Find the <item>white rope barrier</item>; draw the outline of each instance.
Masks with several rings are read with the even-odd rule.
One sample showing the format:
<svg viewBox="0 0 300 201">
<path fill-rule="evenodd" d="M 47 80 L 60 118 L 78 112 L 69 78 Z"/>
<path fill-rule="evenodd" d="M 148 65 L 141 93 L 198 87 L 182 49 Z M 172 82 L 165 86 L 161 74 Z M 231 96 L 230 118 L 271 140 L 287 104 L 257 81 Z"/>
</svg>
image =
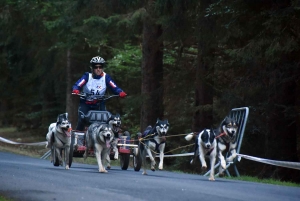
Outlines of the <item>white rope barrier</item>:
<svg viewBox="0 0 300 201">
<path fill-rule="evenodd" d="M 237 154 L 237 159 L 240 163 L 241 159 L 242 158 L 243 158 L 254 161 L 267 164 L 283 167 L 299 170 L 300 170 L 300 162 L 295 162 L 283 161 L 279 161 L 266 159 L 250 156 L 241 154 Z M 187 156 L 192 156 L 195 154 L 193 153 L 185 153 L 183 154 L 165 155 L 163 156 L 166 157 L 170 157 Z M 156 157 L 159 157 L 159 155 L 156 155 Z"/>
<path fill-rule="evenodd" d="M 240 161 L 242 157 L 243 158 L 254 161 L 267 164 L 283 167 L 295 169 L 300 170 L 300 162 L 296 162 L 280 161 L 272 160 L 260 158 L 246 155 L 241 154 L 237 154 L 238 158 L 238 161 Z"/>
<path fill-rule="evenodd" d="M 42 142 L 30 143 L 21 143 L 8 140 L 4 138 L 0 137 L 0 141 L 5 143 L 17 145 L 22 145 L 37 146 L 43 146 L 47 144 L 47 141 Z"/>
<path fill-rule="evenodd" d="M 266 159 L 250 156 L 241 154 L 237 154 L 238 159 L 236 160 L 241 161 L 241 158 L 243 158 L 254 161 L 267 164 L 283 167 L 290 168 L 298 170 L 300 170 L 300 162 L 299 162 L 279 161 Z M 11 141 L 7 139 L 0 137 L 0 142 L 8 143 L 9 144 L 20 145 L 39 146 L 43 146 L 47 144 L 47 141 L 42 142 L 30 143 L 23 143 Z M 181 154 L 176 154 L 168 155 L 164 155 L 165 158 L 170 157 L 174 157 L 191 156 L 195 154 L 193 153 L 185 153 Z M 125 144 L 118 144 L 118 146 L 124 146 L 137 147 L 137 145 Z M 159 157 L 158 153 L 155 157 Z"/>
<path fill-rule="evenodd" d="M 178 154 L 168 155 L 164 155 L 164 157 L 177 157 L 180 156 L 178 157 L 185 156 L 190 156 L 195 154 L 193 153 L 186 153 L 182 154 Z M 159 155 L 156 155 L 156 157 L 159 157 Z"/>
</svg>

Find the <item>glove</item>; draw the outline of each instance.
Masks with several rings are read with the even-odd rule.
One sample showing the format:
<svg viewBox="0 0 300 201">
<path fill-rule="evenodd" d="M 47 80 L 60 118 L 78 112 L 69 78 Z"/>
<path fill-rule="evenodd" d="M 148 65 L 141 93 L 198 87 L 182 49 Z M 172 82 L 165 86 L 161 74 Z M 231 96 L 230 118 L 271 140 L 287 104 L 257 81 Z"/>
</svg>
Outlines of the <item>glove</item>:
<svg viewBox="0 0 300 201">
<path fill-rule="evenodd" d="M 78 95 L 80 93 L 79 90 L 72 90 L 72 94 L 74 94 Z"/>
<path fill-rule="evenodd" d="M 119 95 L 122 99 L 123 98 L 128 95 L 123 91 L 119 93 Z"/>
</svg>

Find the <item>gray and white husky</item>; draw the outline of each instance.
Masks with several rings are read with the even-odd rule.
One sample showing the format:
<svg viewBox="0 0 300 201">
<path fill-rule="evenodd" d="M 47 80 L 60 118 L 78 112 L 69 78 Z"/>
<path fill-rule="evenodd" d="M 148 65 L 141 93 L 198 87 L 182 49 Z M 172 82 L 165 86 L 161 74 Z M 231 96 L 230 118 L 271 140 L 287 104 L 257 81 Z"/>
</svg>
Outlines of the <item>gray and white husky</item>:
<svg viewBox="0 0 300 201">
<path fill-rule="evenodd" d="M 151 170 L 155 172 L 155 167 L 156 163 L 154 158 L 151 152 L 159 152 L 159 156 L 160 160 L 158 168 L 160 169 L 158 170 L 163 170 L 164 151 L 165 147 L 166 137 L 169 127 L 169 123 L 168 120 L 163 120 L 157 119 L 157 121 L 154 127 L 150 126 L 149 125 L 142 135 L 143 139 L 140 141 L 139 146 L 139 150 L 141 155 L 143 170 L 143 175 L 147 175 L 146 168 L 146 158 L 147 154 L 148 154 L 151 161 Z"/>
<path fill-rule="evenodd" d="M 105 164 L 108 153 L 110 149 L 111 143 L 114 137 L 114 134 L 111 127 L 107 124 L 106 124 L 95 122 L 90 125 L 86 133 L 86 148 L 84 156 L 84 159 L 86 159 L 88 155 L 88 150 L 93 149 L 97 160 L 99 172 L 104 173 L 108 172 L 105 168 Z"/>
<path fill-rule="evenodd" d="M 226 162 L 232 162 L 236 157 L 237 136 L 238 128 L 239 127 L 238 123 L 234 118 L 230 117 L 227 116 L 221 123 L 219 127 L 215 132 L 216 132 L 217 140 L 217 155 L 219 159 L 221 164 L 219 168 L 219 175 L 220 177 L 224 176 L 224 171 L 226 168 Z M 224 150 L 228 150 L 228 155 L 225 162 L 225 159 L 223 155 Z"/>
<path fill-rule="evenodd" d="M 68 113 L 65 113 L 58 115 L 56 123 L 51 123 L 48 129 L 48 132 L 46 136 L 47 142 L 46 148 L 52 148 L 53 145 L 53 151 L 55 151 L 55 153 L 51 152 L 51 158 L 52 158 L 51 162 L 54 162 L 55 158 L 54 157 L 54 153 L 57 157 L 60 165 L 63 165 L 63 160 L 61 155 L 62 151 L 63 148 L 65 152 L 65 169 L 69 169 L 70 167 L 70 163 L 69 156 L 70 152 L 71 136 L 71 124 L 68 119 Z"/>
<path fill-rule="evenodd" d="M 121 119 L 120 114 L 115 114 L 117 115 L 113 115 L 109 118 L 108 123 L 111 127 L 114 134 L 114 138 L 111 143 L 111 147 L 109 151 L 108 150 L 107 161 L 107 169 L 109 169 L 111 168 L 110 161 L 110 152 L 112 151 L 114 154 L 114 159 L 117 160 L 119 155 L 118 149 L 117 146 L 119 139 L 119 133 L 121 130 L 120 125 L 121 127 Z"/>
</svg>

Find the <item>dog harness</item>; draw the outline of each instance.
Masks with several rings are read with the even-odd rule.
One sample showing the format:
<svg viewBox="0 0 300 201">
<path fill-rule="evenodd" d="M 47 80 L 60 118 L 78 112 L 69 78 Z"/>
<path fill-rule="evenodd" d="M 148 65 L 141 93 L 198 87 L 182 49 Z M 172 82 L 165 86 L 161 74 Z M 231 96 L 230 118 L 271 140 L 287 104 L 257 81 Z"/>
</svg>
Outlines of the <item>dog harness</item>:
<svg viewBox="0 0 300 201">
<path fill-rule="evenodd" d="M 151 135 L 152 136 L 156 136 L 159 134 L 156 132 L 154 132 L 153 135 L 151 133 L 153 132 L 153 128 L 150 124 L 145 130 L 142 135 L 142 137 L 146 139 L 147 137 Z M 154 143 L 155 143 L 155 150 L 156 152 L 160 151 L 158 149 L 161 144 L 165 143 L 165 141 L 160 142 L 162 143 L 157 143 L 157 141 L 153 138 L 151 138 L 148 140 Z"/>
<path fill-rule="evenodd" d="M 211 154 L 214 149 L 214 147 L 210 148 L 209 148 L 208 152 L 205 154 L 208 156 Z"/>
<path fill-rule="evenodd" d="M 159 143 L 158 144 L 156 140 L 152 138 L 153 139 L 151 139 L 148 141 L 154 142 L 156 146 L 155 147 L 155 151 L 158 152 L 159 150 L 158 149 L 161 144 L 165 143 L 165 141 L 163 141 Z M 158 135 L 157 133 L 155 136 Z"/>
</svg>

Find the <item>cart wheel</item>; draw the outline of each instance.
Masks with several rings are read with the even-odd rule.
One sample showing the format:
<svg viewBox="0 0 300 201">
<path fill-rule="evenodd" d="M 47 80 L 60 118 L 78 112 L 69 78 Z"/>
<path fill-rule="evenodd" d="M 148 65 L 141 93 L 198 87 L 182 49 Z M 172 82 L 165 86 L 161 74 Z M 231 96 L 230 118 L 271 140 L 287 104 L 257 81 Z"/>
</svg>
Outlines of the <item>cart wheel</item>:
<svg viewBox="0 0 300 201">
<path fill-rule="evenodd" d="M 135 153 L 133 155 L 133 166 L 135 171 L 139 171 L 141 168 L 142 163 L 141 156 L 139 152 L 140 151 L 135 151 Z M 138 149 L 137 147 L 136 149 Z"/>
<path fill-rule="evenodd" d="M 72 132 L 71 139 L 70 149 L 69 158 L 69 167 L 71 167 L 73 159 L 73 154 L 75 139 L 75 137 Z"/>
<path fill-rule="evenodd" d="M 130 155 L 131 154 L 121 154 L 120 157 L 120 165 L 122 170 L 127 170 L 129 165 Z"/>
<path fill-rule="evenodd" d="M 53 145 L 51 149 L 53 164 L 55 166 L 59 166 L 59 160 L 56 153 L 54 146 Z"/>
</svg>

